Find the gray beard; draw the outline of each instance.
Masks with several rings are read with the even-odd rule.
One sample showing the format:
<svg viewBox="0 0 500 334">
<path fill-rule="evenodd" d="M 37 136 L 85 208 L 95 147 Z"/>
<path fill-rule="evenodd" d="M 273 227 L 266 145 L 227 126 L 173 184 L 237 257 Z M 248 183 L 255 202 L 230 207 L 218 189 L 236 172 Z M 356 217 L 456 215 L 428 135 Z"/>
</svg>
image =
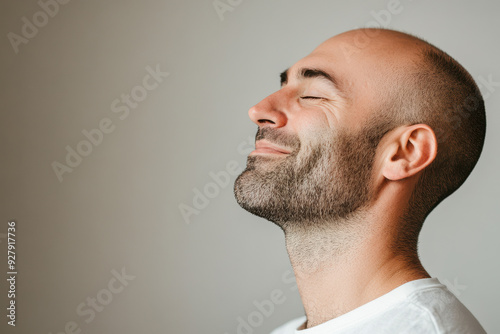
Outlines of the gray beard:
<svg viewBox="0 0 500 334">
<path fill-rule="evenodd" d="M 376 146 L 384 134 L 368 130 L 363 130 L 355 134 L 349 134 L 343 131 L 323 139 L 318 144 L 309 146 L 301 145 L 297 138 L 280 135 L 279 130 L 271 128 L 260 128 L 255 139 L 267 138 L 272 142 L 296 148 L 288 156 L 265 156 L 257 155 L 248 157 L 246 168 L 235 181 L 234 188 L 235 197 L 240 206 L 251 213 L 275 223 L 285 231 L 292 229 L 306 230 L 337 222 L 344 221 L 352 214 L 369 202 L 371 197 L 370 188 L 371 175 Z"/>
</svg>

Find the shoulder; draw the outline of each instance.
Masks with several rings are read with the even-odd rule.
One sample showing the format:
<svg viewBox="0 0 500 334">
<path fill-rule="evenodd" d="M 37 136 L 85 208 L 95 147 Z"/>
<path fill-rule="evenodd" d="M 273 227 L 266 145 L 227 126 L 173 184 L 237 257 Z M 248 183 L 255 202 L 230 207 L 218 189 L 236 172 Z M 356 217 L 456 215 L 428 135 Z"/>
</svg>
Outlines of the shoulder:
<svg viewBox="0 0 500 334">
<path fill-rule="evenodd" d="M 414 313 L 420 313 L 422 318 L 426 318 L 435 329 L 436 333 L 486 333 L 478 321 L 474 316 L 458 298 L 443 284 L 440 284 L 426 289 L 418 290 L 408 296 L 408 301 L 413 307 Z"/>
<path fill-rule="evenodd" d="M 290 321 L 272 331 L 271 334 L 295 334 L 296 329 L 302 325 L 306 320 L 306 316 L 302 316 L 302 317 L 297 318 Z"/>
</svg>

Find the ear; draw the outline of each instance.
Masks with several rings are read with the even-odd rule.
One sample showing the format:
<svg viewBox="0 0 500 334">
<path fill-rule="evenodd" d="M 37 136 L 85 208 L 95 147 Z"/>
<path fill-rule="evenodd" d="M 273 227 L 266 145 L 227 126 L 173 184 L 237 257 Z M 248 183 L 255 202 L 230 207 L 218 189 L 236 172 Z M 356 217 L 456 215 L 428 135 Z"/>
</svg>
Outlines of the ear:
<svg viewBox="0 0 500 334">
<path fill-rule="evenodd" d="M 396 129 L 389 137 L 384 149 L 382 165 L 382 173 L 384 177 L 390 180 L 401 180 L 413 176 L 431 164 L 435 159 L 437 152 L 437 140 L 434 132 L 428 125 L 422 124 L 403 126 Z"/>
</svg>

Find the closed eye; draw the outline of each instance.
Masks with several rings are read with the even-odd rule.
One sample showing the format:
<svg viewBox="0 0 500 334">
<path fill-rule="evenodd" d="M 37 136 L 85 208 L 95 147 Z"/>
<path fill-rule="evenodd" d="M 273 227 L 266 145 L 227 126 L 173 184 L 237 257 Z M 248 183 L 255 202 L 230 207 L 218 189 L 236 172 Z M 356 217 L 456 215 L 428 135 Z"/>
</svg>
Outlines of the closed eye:
<svg viewBox="0 0 500 334">
<path fill-rule="evenodd" d="M 322 97 L 311 96 L 303 96 L 299 98 L 304 99 L 326 99 Z"/>
</svg>

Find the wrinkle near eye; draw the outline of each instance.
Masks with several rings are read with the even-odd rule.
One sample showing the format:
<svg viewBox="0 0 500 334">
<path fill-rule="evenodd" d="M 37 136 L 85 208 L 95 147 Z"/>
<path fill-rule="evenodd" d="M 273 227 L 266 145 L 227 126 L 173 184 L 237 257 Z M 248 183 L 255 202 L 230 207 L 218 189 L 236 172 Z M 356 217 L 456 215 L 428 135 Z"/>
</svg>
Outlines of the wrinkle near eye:
<svg viewBox="0 0 500 334">
<path fill-rule="evenodd" d="M 342 104 L 337 100 L 336 100 L 326 98 L 322 99 L 300 99 L 300 103 L 303 109 L 309 113 L 313 113 L 317 115 L 321 118 L 323 123 L 327 123 L 327 125 L 330 129 L 334 129 L 338 127 L 338 114 L 342 112 L 341 106 Z"/>
<path fill-rule="evenodd" d="M 333 103 L 321 103 L 323 108 L 326 109 L 325 114 L 326 119 L 328 123 L 328 125 L 330 129 L 334 129 L 336 128 L 338 123 L 337 112 L 342 112 L 337 108 L 335 107 Z"/>
</svg>

